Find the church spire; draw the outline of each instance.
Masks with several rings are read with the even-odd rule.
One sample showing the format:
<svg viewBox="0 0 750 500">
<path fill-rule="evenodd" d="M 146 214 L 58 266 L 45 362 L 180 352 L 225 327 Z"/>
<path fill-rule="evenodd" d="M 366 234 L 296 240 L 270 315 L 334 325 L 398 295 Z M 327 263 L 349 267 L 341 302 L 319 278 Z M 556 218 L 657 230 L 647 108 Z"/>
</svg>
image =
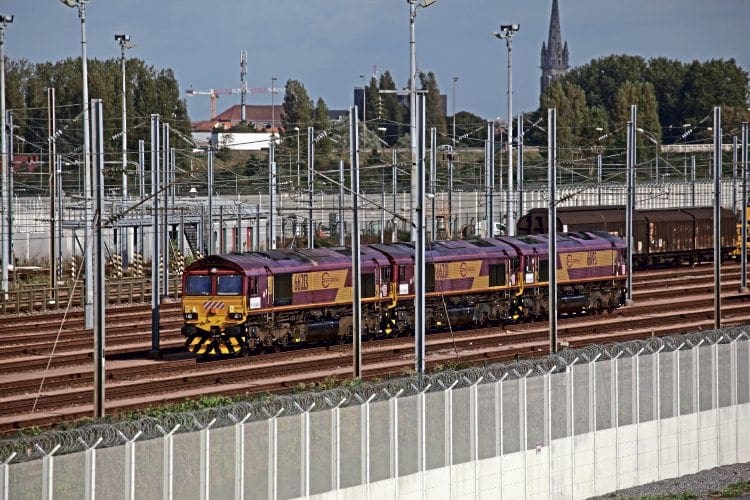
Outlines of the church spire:
<svg viewBox="0 0 750 500">
<path fill-rule="evenodd" d="M 558 4 L 558 0 L 553 0 L 549 29 L 548 39 L 546 44 L 543 42 L 541 54 L 541 67 L 542 71 L 541 84 L 541 94 L 543 94 L 551 84 L 553 80 L 558 78 L 566 73 L 568 68 L 568 52 L 567 43 L 562 42 Z"/>
</svg>

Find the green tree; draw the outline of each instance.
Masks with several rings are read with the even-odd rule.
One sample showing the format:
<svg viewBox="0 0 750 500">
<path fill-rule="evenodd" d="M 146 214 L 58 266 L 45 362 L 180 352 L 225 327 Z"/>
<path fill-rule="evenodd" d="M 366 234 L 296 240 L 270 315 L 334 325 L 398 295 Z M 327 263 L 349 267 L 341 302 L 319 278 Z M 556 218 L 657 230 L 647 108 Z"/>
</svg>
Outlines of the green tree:
<svg viewBox="0 0 750 500">
<path fill-rule="evenodd" d="M 737 66 L 733 58 L 727 61 L 720 59 L 701 63 L 697 61 L 692 62 L 687 68 L 683 92 L 682 106 L 685 114 L 683 118 L 687 122 L 694 123 L 705 116 L 710 115 L 714 106 L 747 107 L 748 101 L 748 73 Z"/>
<path fill-rule="evenodd" d="M 457 148 L 466 147 L 482 147 L 487 135 L 486 132 L 486 120 L 479 116 L 466 111 L 461 111 L 456 113 L 456 130 Z"/>
<path fill-rule="evenodd" d="M 661 145 L 661 127 L 659 122 L 658 109 L 653 86 L 650 82 L 639 83 L 627 82 L 617 91 L 614 113 L 614 121 L 620 128 L 630 120 L 630 113 L 631 105 L 637 105 L 637 124 L 636 142 L 639 153 L 639 158 L 649 158 L 655 156 L 654 141 Z M 627 134 L 620 134 L 618 141 L 623 141 Z M 619 143 L 624 146 L 624 142 Z"/>
<path fill-rule="evenodd" d="M 554 83 L 542 97 L 542 109 L 557 108 L 557 128 L 556 132 L 558 153 L 558 159 L 562 161 L 571 160 L 577 157 L 579 153 L 574 147 L 580 146 L 587 119 L 589 115 L 589 111 L 586 105 L 586 98 L 582 88 L 566 80 L 559 80 Z"/>
<path fill-rule="evenodd" d="M 426 98 L 426 121 L 427 131 L 426 136 L 429 137 L 429 131 L 432 127 L 436 127 L 439 143 L 444 143 L 448 140 L 447 131 L 446 118 L 438 84 L 433 72 L 426 73 L 420 72 L 419 75 L 421 86 L 427 91 Z"/>
<path fill-rule="evenodd" d="M 659 119 L 660 123 L 667 127 L 684 123 L 684 112 L 682 105 L 683 88 L 687 70 L 686 65 L 679 61 L 662 57 L 649 60 L 648 67 L 644 74 L 644 80 L 651 83 L 654 89 L 654 94 L 658 103 Z"/>
<path fill-rule="evenodd" d="M 313 125 L 313 104 L 303 84 L 296 80 L 288 80 L 285 87 L 285 93 L 283 105 L 283 111 L 282 122 L 285 130 L 289 131 L 298 126 L 301 130 L 306 130 L 306 128 Z"/>
<path fill-rule="evenodd" d="M 588 64 L 572 70 L 563 78 L 585 90 L 586 102 L 589 107 L 601 106 L 605 109 L 613 109 L 617 92 L 623 83 L 630 81 L 641 81 L 647 67 L 646 61 L 641 56 L 617 55 L 612 55 L 593 60 Z"/>
<path fill-rule="evenodd" d="M 399 101 L 398 96 L 394 93 L 380 94 L 379 106 L 382 110 L 379 126 L 387 129 L 383 135 L 383 139 L 391 146 L 396 144 L 403 133 L 408 130 L 408 123 L 405 124 L 406 110 Z M 378 89 L 396 91 L 396 85 L 389 71 L 387 71 L 381 75 Z"/>
<path fill-rule="evenodd" d="M 332 147 L 331 141 L 329 137 L 331 126 L 328 114 L 329 110 L 325 102 L 322 98 L 318 98 L 314 111 L 314 120 L 313 125 L 315 129 L 316 141 L 315 149 L 316 153 L 316 161 L 326 159 L 330 155 Z"/>
</svg>

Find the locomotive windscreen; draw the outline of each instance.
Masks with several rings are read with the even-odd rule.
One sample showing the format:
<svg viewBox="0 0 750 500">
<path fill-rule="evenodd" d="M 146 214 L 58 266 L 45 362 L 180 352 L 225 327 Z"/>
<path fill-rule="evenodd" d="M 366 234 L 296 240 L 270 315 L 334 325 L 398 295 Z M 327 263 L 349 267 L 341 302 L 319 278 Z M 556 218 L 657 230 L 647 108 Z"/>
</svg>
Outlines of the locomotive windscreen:
<svg viewBox="0 0 750 500">
<path fill-rule="evenodd" d="M 209 295 L 211 290 L 211 277 L 207 275 L 189 275 L 186 280 L 185 293 L 187 295 Z"/>
</svg>

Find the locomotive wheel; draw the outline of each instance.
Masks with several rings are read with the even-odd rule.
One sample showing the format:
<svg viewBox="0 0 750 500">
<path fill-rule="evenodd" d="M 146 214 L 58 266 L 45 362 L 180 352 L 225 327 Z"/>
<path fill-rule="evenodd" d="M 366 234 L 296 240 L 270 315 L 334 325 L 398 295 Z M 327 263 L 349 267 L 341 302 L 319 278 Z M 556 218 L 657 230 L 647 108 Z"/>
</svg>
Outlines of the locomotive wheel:
<svg viewBox="0 0 750 500">
<path fill-rule="evenodd" d="M 604 308 L 601 300 L 597 300 L 595 308 L 595 312 L 597 315 L 601 315 L 604 311 Z"/>
</svg>

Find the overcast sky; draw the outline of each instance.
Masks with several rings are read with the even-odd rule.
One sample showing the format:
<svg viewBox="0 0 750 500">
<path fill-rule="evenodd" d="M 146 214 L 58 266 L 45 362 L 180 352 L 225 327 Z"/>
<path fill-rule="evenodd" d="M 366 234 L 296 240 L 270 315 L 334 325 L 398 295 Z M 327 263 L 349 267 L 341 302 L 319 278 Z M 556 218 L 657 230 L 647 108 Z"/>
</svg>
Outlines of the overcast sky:
<svg viewBox="0 0 750 500">
<path fill-rule="evenodd" d="M 360 76 L 390 70 L 398 86 L 405 86 L 409 75 L 409 7 L 405 0 L 88 0 L 87 19 L 88 57 L 102 59 L 119 57 L 119 48 L 112 36 L 116 33 L 128 33 L 136 45 L 127 56 L 140 58 L 156 68 L 172 68 L 183 92 L 187 89 L 234 88 L 240 87 L 240 49 L 248 52 L 248 87 L 269 87 L 274 76 L 281 87 L 289 79 L 301 80 L 313 100 L 322 97 L 331 109 L 351 106 L 353 86 L 361 86 Z M 502 24 L 519 23 L 521 28 L 513 41 L 514 112 L 530 111 L 538 107 L 541 44 L 547 38 L 552 0 L 439 0 L 429 8 L 419 9 L 416 21 L 417 69 L 434 72 L 443 93 L 448 94 L 451 114 L 452 77 L 460 77 L 456 87 L 456 111 L 467 110 L 486 118 L 506 115 L 507 54 L 504 42 L 490 35 Z M 684 61 L 734 58 L 743 69 L 750 70 L 750 0 L 559 0 L 562 37 L 568 43 L 571 67 L 611 54 L 639 55 L 646 58 L 663 56 Z M 0 14 L 16 16 L 5 32 L 5 56 L 39 62 L 81 56 L 80 22 L 76 11 L 56 0 L 1 0 Z M 209 105 L 206 96 L 186 97 L 191 119 L 208 119 Z M 240 102 L 239 94 L 220 97 L 218 111 Z M 271 95 L 250 95 L 248 103 L 271 104 Z"/>
</svg>

